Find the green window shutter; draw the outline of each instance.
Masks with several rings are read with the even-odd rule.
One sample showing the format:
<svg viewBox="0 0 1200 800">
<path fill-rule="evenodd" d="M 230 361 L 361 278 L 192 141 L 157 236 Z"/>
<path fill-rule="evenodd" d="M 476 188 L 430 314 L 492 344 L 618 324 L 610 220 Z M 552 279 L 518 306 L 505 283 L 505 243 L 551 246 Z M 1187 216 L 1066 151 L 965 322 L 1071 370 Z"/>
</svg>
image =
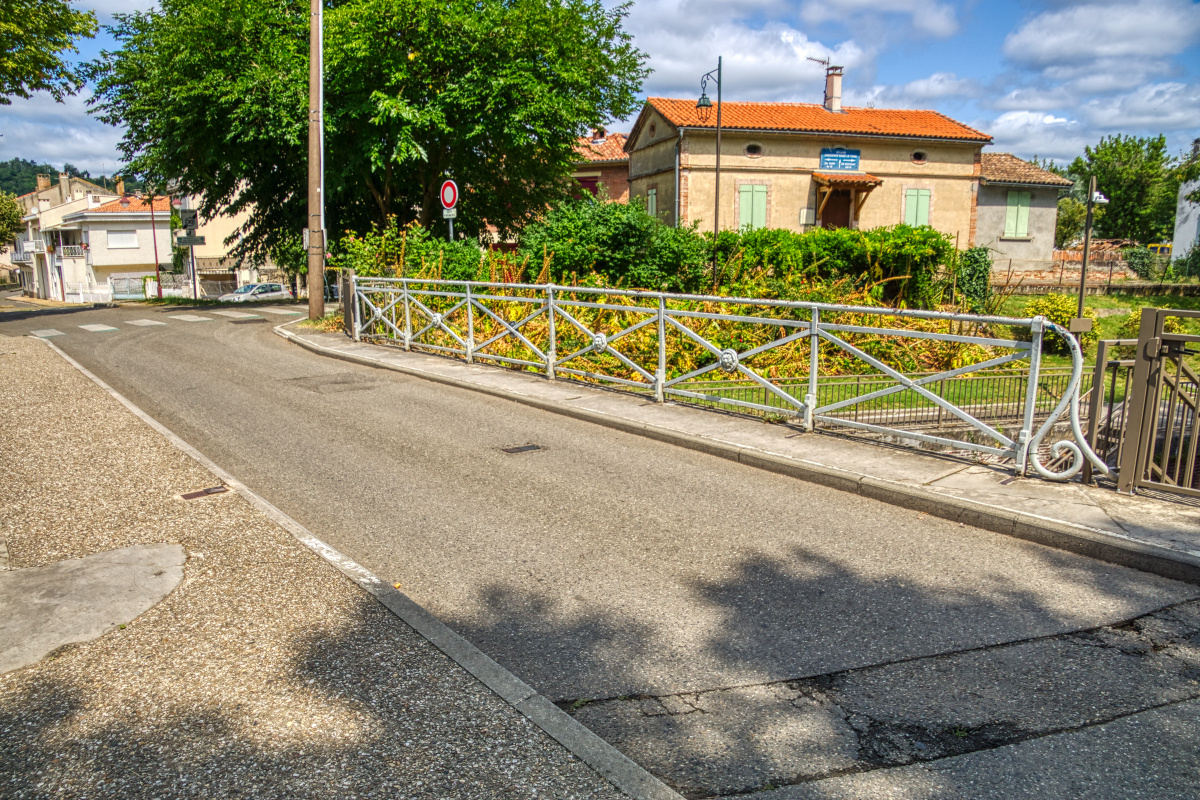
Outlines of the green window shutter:
<svg viewBox="0 0 1200 800">
<path fill-rule="evenodd" d="M 911 226 L 928 225 L 931 192 L 927 189 L 907 189 L 905 195 L 905 224 Z"/>
<path fill-rule="evenodd" d="M 1016 230 L 1015 235 L 1018 237 L 1028 237 L 1028 221 L 1031 198 L 1031 192 L 1018 192 L 1018 202 L 1017 209 Z"/>
<path fill-rule="evenodd" d="M 739 229 L 743 229 L 747 227 L 753 227 L 754 186 L 750 185 L 744 185 L 739 187 Z"/>
<path fill-rule="evenodd" d="M 1009 191 L 1007 198 L 1006 216 L 1005 220 L 1004 233 L 1005 237 L 1016 237 L 1020 192 L 1014 191 Z"/>
<path fill-rule="evenodd" d="M 766 227 L 766 210 L 767 186 L 757 185 L 753 187 L 753 220 L 752 224 L 755 229 L 760 229 Z"/>
<path fill-rule="evenodd" d="M 649 215 L 653 216 L 657 216 L 657 189 L 649 189 L 647 193 L 647 200 L 646 209 Z"/>
</svg>

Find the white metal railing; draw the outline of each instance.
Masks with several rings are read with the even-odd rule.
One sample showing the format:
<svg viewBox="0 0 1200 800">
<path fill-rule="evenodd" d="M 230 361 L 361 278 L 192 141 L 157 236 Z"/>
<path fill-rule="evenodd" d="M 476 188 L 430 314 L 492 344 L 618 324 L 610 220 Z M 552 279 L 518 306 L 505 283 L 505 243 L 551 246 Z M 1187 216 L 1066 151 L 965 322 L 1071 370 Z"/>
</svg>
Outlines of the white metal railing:
<svg viewBox="0 0 1200 800">
<path fill-rule="evenodd" d="M 58 254 L 65 258 L 83 258 L 85 255 L 85 249 L 79 245 L 62 245 Z"/>
<path fill-rule="evenodd" d="M 107 284 L 94 284 L 83 282 L 66 282 L 64 297 L 66 303 L 109 303 L 113 301 L 113 294 L 112 287 Z"/>
<path fill-rule="evenodd" d="M 25 244 L 31 245 L 27 249 L 28 251 L 36 253 L 46 253 L 46 245 L 45 241 L 37 237 L 36 239 L 30 240 L 24 243 L 23 248 Z"/>
<path fill-rule="evenodd" d="M 33 253 L 31 252 L 19 249 L 15 249 L 11 254 L 10 259 L 13 263 L 31 263 L 33 259 Z"/>
<path fill-rule="evenodd" d="M 940 312 L 569 286 L 352 277 L 351 328 L 354 338 L 379 337 L 396 341 L 407 350 L 418 349 L 539 371 L 552 380 L 561 375 L 620 386 L 652 395 L 660 403 L 672 396 L 709 405 L 789 416 L 811 431 L 818 422 L 1011 458 L 1022 475 L 1029 467 L 1045 478 L 1064 481 L 1078 473 L 1086 459 L 1106 475 L 1108 469 L 1087 445 L 1079 425 L 1079 388 L 1083 357 L 1073 335 L 1042 317 L 1023 319 Z M 955 378 L 1021 361 L 1029 362 L 1017 430 L 1010 432 L 983 421 L 935 389 Z M 958 440 L 846 417 L 847 407 L 865 407 L 900 392 L 955 418 L 983 441 Z M 1048 329 L 1068 341 L 1072 354 L 1071 376 L 1045 420 L 1034 420 L 1040 386 L 1041 344 Z M 975 363 L 911 377 L 900 365 L 904 341 L 923 340 L 945 348 L 975 348 Z M 820 403 L 821 383 L 833 380 L 827 366 L 840 360 L 891 384 L 867 393 Z M 1055 459 L 1071 453 L 1070 465 L 1057 473 L 1042 465 L 1038 446 L 1067 410 L 1076 441 L 1060 441 L 1048 449 Z M 761 389 L 764 402 L 733 397 L 712 389 L 713 377 L 751 384 Z M 780 362 L 807 367 L 799 391 L 785 391 L 775 370 Z M 1029 330 L 1029 341 L 986 335 L 996 325 Z"/>
</svg>

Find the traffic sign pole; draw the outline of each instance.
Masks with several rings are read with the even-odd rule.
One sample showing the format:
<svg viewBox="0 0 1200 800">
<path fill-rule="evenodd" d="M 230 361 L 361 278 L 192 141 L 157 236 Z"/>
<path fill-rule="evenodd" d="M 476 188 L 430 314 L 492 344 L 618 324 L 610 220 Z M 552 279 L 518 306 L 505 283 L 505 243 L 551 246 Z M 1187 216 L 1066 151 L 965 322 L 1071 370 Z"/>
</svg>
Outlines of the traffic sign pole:
<svg viewBox="0 0 1200 800">
<path fill-rule="evenodd" d="M 443 206 L 443 216 L 448 222 L 449 238 L 450 242 L 454 240 L 453 226 L 456 215 L 456 205 L 458 197 L 458 187 L 454 181 L 449 179 L 443 182 L 440 191 L 440 199 Z"/>
</svg>

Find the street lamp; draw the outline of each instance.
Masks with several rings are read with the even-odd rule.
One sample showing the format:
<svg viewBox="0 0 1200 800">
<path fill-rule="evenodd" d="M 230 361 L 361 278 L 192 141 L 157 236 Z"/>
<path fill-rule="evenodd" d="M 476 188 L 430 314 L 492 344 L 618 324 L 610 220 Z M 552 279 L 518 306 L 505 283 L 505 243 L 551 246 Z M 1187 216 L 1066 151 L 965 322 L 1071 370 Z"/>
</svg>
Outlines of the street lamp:
<svg viewBox="0 0 1200 800">
<path fill-rule="evenodd" d="M 1090 253 L 1090 243 L 1093 220 L 1093 210 L 1095 205 L 1103 205 L 1109 202 L 1108 198 L 1098 191 L 1096 178 L 1093 174 L 1090 179 L 1086 210 L 1084 245 L 1081 268 L 1081 273 L 1078 296 L 1077 317 L 1071 321 L 1069 329 L 1072 333 L 1084 333 L 1090 331 L 1092 326 L 1091 320 L 1084 317 L 1084 306 L 1086 279 Z"/>
<path fill-rule="evenodd" d="M 720 164 L 721 142 L 721 92 L 722 58 L 718 57 L 718 67 L 702 76 L 701 83 L 701 94 L 696 106 L 702 121 L 706 122 L 713 105 L 706 92 L 709 80 L 715 80 L 717 92 L 716 113 L 716 140 L 715 185 L 714 237 L 713 260 L 713 288 L 715 293 L 718 282 L 717 259 L 717 251 L 716 247 L 719 230 L 720 202 Z"/>
</svg>

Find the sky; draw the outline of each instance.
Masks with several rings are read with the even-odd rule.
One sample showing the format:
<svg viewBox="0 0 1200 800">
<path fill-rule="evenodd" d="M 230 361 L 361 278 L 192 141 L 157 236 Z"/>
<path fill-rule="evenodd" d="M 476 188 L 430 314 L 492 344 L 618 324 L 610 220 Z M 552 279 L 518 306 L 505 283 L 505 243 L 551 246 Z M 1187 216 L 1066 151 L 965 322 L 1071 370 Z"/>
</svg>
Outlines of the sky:
<svg viewBox="0 0 1200 800">
<path fill-rule="evenodd" d="M 830 59 L 845 68 L 844 105 L 934 109 L 993 136 L 991 150 L 1067 162 L 1108 134 L 1166 135 L 1172 154 L 1183 154 L 1200 134 L 1200 3 L 1187 0 L 966 0 L 839 0 L 635 0 L 625 24 L 653 71 L 644 83 L 645 96 L 697 97 L 701 75 L 723 58 L 723 97 L 727 100 L 822 102 L 824 68 L 806 58 Z M 0 161 L 20 157 L 61 166 L 65 161 L 96 174 L 119 170 L 119 131 L 88 116 L 86 91 L 59 104 L 43 93 L 0 108 Z M 114 12 L 152 7 L 152 0 L 75 0 L 75 6 L 94 10 L 104 25 Z M 116 45 L 103 31 L 96 39 L 81 43 L 79 59 L 89 59 Z M 613 122 L 613 131 L 628 131 L 633 119 Z"/>
</svg>

